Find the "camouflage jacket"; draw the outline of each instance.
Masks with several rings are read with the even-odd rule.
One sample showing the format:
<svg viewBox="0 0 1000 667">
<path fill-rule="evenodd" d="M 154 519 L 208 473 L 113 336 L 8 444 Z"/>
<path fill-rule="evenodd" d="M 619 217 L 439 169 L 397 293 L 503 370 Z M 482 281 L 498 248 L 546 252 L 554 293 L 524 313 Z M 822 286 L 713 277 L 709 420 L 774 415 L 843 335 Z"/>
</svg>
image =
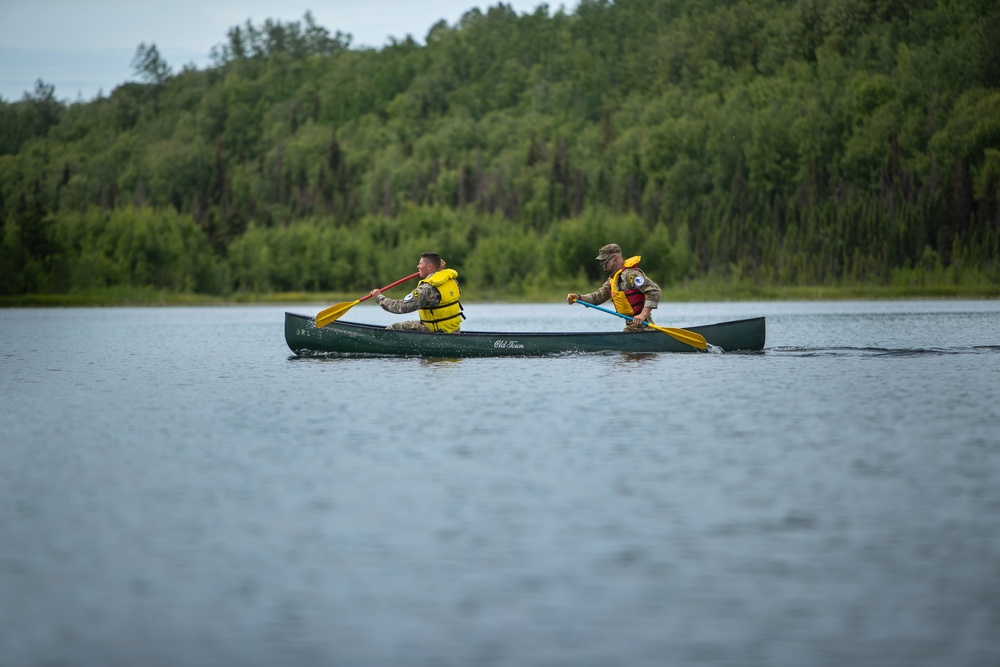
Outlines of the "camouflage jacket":
<svg viewBox="0 0 1000 667">
<path fill-rule="evenodd" d="M 404 314 L 414 312 L 420 309 L 437 306 L 441 300 L 441 295 L 438 289 L 427 283 L 422 282 L 411 292 L 401 299 L 391 299 L 383 295 L 379 297 L 377 302 L 383 310 L 396 314 Z"/>
<path fill-rule="evenodd" d="M 624 268 L 618 276 L 618 289 L 623 291 L 631 289 L 637 289 L 643 293 L 645 298 L 645 303 L 651 310 L 657 308 L 661 297 L 661 290 L 657 284 L 641 271 L 635 268 Z M 588 303 L 599 305 L 611 299 L 611 275 L 597 291 L 581 295 L 580 299 Z M 643 276 L 638 287 L 636 287 L 636 276 Z"/>
</svg>

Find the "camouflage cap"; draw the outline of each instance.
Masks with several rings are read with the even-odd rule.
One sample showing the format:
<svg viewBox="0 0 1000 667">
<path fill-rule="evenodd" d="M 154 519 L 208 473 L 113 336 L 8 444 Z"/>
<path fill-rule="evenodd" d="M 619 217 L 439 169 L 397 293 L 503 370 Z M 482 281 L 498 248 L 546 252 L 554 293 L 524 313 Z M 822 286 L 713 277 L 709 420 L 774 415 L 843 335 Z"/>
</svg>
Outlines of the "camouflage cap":
<svg viewBox="0 0 1000 667">
<path fill-rule="evenodd" d="M 600 261 L 604 261 L 614 254 L 621 254 L 622 252 L 620 246 L 614 243 L 605 245 L 601 248 L 596 259 Z"/>
</svg>

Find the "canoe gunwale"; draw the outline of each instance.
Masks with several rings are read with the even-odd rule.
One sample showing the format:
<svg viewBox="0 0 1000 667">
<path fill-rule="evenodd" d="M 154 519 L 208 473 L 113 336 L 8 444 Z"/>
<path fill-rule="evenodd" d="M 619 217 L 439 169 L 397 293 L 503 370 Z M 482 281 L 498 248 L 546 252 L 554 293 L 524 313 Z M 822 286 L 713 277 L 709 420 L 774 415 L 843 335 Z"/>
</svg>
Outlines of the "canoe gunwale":
<svg viewBox="0 0 1000 667">
<path fill-rule="evenodd" d="M 654 329 L 648 333 L 600 332 L 519 332 L 469 331 L 447 334 L 387 329 L 383 326 L 356 322 L 335 321 L 321 329 L 316 329 L 314 319 L 310 316 L 285 312 L 285 336 L 289 349 L 297 356 L 406 357 L 447 357 L 554 356 L 565 354 L 623 352 L 698 352 L 698 350 Z M 764 350 L 765 318 L 760 317 L 686 328 L 704 335 L 710 344 L 720 346 L 725 352 L 758 352 Z"/>
</svg>

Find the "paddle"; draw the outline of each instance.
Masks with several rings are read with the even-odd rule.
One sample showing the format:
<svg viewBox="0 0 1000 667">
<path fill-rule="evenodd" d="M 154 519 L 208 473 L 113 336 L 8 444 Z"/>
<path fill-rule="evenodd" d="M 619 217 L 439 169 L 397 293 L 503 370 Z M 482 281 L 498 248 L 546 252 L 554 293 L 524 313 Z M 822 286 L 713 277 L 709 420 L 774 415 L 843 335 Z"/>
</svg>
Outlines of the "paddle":
<svg viewBox="0 0 1000 667">
<path fill-rule="evenodd" d="M 315 324 L 316 328 L 321 328 L 338 319 L 346 313 L 352 307 L 370 298 L 370 293 L 352 302 L 344 302 L 336 304 L 321 311 L 315 318 Z M 384 291 L 420 275 L 418 272 L 396 281 L 380 289 Z"/>
<path fill-rule="evenodd" d="M 677 328 L 662 327 L 644 321 L 642 324 L 659 331 L 663 332 L 684 343 L 692 346 L 703 351 L 707 348 L 707 342 L 705 338 L 697 333 Z M 573 302 L 579 303 L 589 308 L 593 308 L 608 313 L 616 315 L 627 320 L 632 321 L 634 317 L 626 315 L 577 299 Z"/>
</svg>

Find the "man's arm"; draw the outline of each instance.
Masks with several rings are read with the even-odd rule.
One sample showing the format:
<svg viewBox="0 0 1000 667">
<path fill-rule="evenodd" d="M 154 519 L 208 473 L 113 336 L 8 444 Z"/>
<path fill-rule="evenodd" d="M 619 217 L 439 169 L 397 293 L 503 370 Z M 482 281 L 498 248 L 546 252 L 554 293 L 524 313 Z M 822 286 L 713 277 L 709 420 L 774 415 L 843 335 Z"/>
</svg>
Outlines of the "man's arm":
<svg viewBox="0 0 1000 667">
<path fill-rule="evenodd" d="M 379 306 L 390 313 L 403 314 L 414 312 L 422 308 L 433 307 L 440 303 L 440 294 L 437 289 L 426 283 L 422 283 L 404 299 L 392 299 L 380 294 L 376 299 Z"/>
<path fill-rule="evenodd" d="M 579 300 L 596 305 L 604 303 L 611 297 L 610 279 L 609 277 L 598 290 L 587 294 L 583 294 L 579 296 Z"/>
<path fill-rule="evenodd" d="M 662 292 L 658 285 L 642 272 L 634 270 L 627 270 L 622 272 L 622 279 L 625 289 L 637 289 L 643 293 L 645 300 L 643 310 L 634 316 L 633 321 L 636 324 L 641 324 L 648 319 L 652 310 L 657 308 L 661 297 Z"/>
<path fill-rule="evenodd" d="M 637 289 L 644 294 L 645 301 L 645 305 L 651 309 L 657 308 L 662 294 L 661 288 L 645 274 L 639 271 L 631 270 L 624 270 L 622 274 L 623 289 Z"/>
</svg>

